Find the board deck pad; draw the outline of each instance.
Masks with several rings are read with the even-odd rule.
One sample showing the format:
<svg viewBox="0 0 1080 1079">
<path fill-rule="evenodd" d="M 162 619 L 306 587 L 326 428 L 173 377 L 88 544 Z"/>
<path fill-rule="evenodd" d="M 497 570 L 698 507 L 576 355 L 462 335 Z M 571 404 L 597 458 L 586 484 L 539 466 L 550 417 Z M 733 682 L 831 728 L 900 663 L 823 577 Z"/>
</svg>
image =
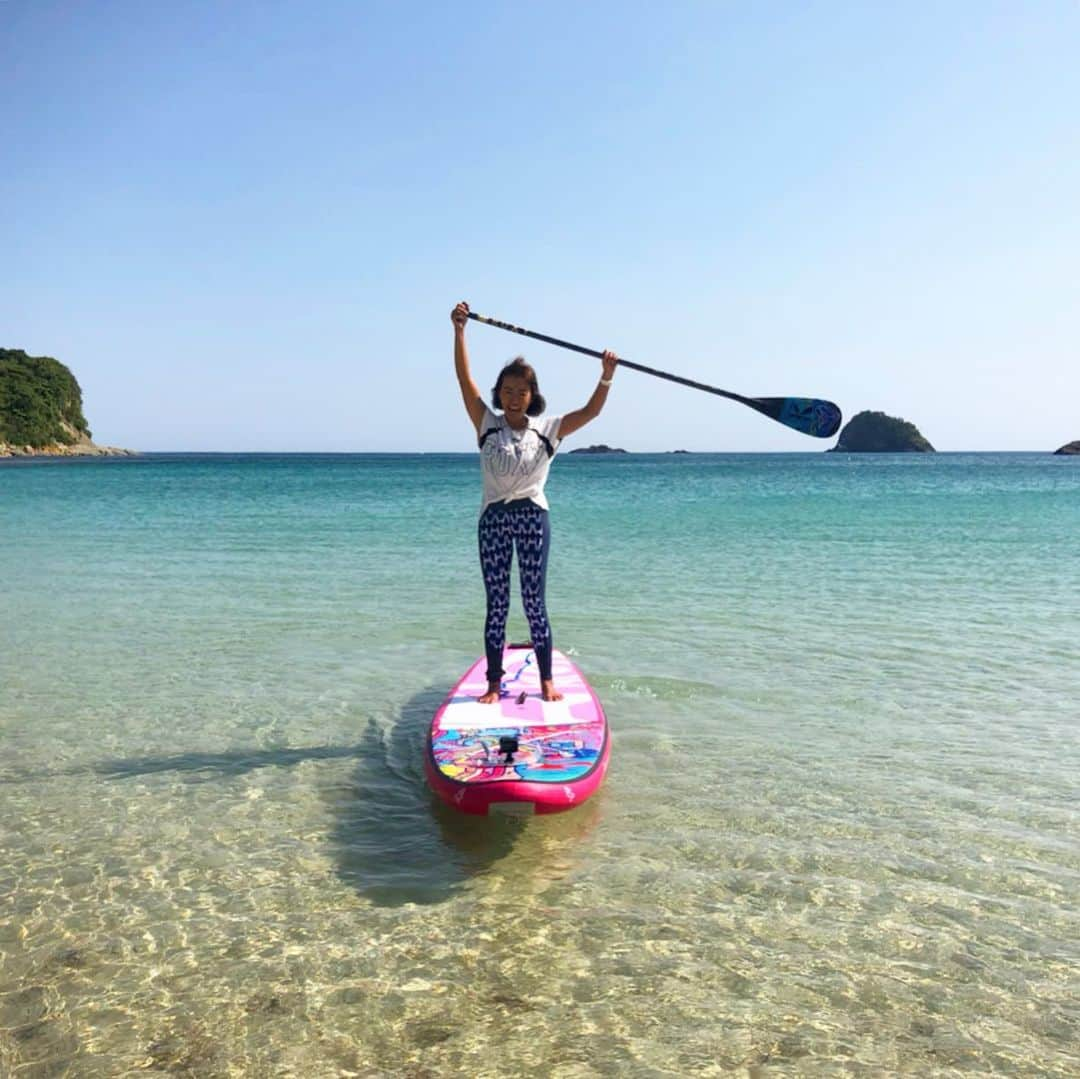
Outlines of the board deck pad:
<svg viewBox="0 0 1080 1079">
<path fill-rule="evenodd" d="M 430 738 L 431 759 L 440 776 L 459 784 L 487 784 L 516 781 L 534 784 L 572 784 L 588 775 L 605 755 L 608 725 L 597 697 L 575 665 L 559 650 L 553 652 L 553 680 L 564 699 L 553 702 L 542 701 L 537 659 L 532 648 L 507 648 L 504 652 L 503 692 L 500 701 L 481 705 L 477 699 L 487 691 L 486 660 L 481 657 L 464 675 L 433 719 Z M 517 739 L 518 748 L 509 764 L 498 749 L 502 737 Z"/>
</svg>

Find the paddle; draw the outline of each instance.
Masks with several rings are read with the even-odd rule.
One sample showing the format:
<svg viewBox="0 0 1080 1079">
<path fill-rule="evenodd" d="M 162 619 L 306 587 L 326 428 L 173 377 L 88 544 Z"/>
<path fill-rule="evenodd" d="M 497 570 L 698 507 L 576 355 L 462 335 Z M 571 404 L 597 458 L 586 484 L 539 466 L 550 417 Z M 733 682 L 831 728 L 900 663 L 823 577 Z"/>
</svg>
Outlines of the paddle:
<svg viewBox="0 0 1080 1079">
<path fill-rule="evenodd" d="M 739 402 L 770 418 L 802 433 L 821 438 L 828 438 L 836 433 L 842 421 L 841 409 L 832 402 L 813 398 L 793 397 L 747 397 L 620 358 L 617 363 L 622 366 Z M 523 335 L 563 348 L 599 358 L 604 353 L 474 313 L 470 311 L 468 317 L 488 325 Z"/>
</svg>

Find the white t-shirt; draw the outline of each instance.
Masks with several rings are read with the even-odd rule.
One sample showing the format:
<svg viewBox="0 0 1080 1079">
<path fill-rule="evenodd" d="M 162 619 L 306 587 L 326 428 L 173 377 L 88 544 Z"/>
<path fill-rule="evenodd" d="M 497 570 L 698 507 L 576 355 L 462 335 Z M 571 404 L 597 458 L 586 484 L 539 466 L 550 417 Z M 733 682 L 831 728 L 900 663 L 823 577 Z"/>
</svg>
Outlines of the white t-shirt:
<svg viewBox="0 0 1080 1079">
<path fill-rule="evenodd" d="M 519 431 L 512 429 L 503 414 L 496 414 L 486 407 L 479 431 L 483 492 L 481 512 L 493 503 L 528 498 L 543 509 L 548 509 L 544 488 L 552 458 L 559 445 L 558 432 L 562 416 L 529 417 L 527 427 Z"/>
</svg>

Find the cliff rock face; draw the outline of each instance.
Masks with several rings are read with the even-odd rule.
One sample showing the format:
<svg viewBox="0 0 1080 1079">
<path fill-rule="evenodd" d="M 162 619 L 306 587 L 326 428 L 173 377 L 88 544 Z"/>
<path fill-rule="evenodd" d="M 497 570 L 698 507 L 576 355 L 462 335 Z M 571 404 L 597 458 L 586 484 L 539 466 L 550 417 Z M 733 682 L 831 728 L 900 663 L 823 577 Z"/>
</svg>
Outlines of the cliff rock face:
<svg viewBox="0 0 1080 1079">
<path fill-rule="evenodd" d="M 98 446 L 92 442 L 90 430 L 83 414 L 81 388 L 69 368 L 51 357 L 29 356 L 24 350 L 0 349 L 0 456 L 44 455 L 67 456 L 96 455 L 127 455 L 130 451 Z"/>
<path fill-rule="evenodd" d="M 1080 439 L 1066 444 L 1055 451 L 1055 454 L 1064 455 L 1080 455 Z"/>
<path fill-rule="evenodd" d="M 862 411 L 852 418 L 841 430 L 837 444 L 830 452 L 934 452 L 934 448 L 911 422 L 876 411 Z"/>
</svg>

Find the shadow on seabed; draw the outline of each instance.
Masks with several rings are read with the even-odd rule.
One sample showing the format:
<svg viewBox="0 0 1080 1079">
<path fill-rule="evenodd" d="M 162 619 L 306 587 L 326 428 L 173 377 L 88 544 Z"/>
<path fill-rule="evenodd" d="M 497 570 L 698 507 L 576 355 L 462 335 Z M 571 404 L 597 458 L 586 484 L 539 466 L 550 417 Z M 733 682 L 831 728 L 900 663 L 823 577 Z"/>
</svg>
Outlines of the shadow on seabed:
<svg viewBox="0 0 1080 1079">
<path fill-rule="evenodd" d="M 233 777 L 262 768 L 291 767 L 308 761 L 356 759 L 356 768 L 349 780 L 320 786 L 320 792 L 335 818 L 328 840 L 339 878 L 377 905 L 441 902 L 511 851 L 526 822 L 518 820 L 469 816 L 446 807 L 432 794 L 424 776 L 423 764 L 427 727 L 445 692 L 430 688 L 410 698 L 389 730 L 370 717 L 360 742 L 350 745 L 240 750 L 107 759 L 84 768 L 48 774 L 96 774 L 113 781 L 169 772 L 187 774 L 190 782 L 209 782 L 220 776 Z M 28 775 L 8 779 L 17 782 L 40 778 Z"/>
<path fill-rule="evenodd" d="M 403 706 L 398 719 L 388 731 L 370 718 L 361 743 L 356 771 L 347 785 L 332 792 L 337 820 L 332 839 L 340 877 L 377 905 L 428 904 L 444 900 L 509 853 L 526 823 L 520 820 L 480 817 L 460 813 L 442 804 L 431 792 L 424 775 L 426 734 L 433 715 L 444 697 L 444 690 L 430 689 L 414 696 Z"/>
</svg>

